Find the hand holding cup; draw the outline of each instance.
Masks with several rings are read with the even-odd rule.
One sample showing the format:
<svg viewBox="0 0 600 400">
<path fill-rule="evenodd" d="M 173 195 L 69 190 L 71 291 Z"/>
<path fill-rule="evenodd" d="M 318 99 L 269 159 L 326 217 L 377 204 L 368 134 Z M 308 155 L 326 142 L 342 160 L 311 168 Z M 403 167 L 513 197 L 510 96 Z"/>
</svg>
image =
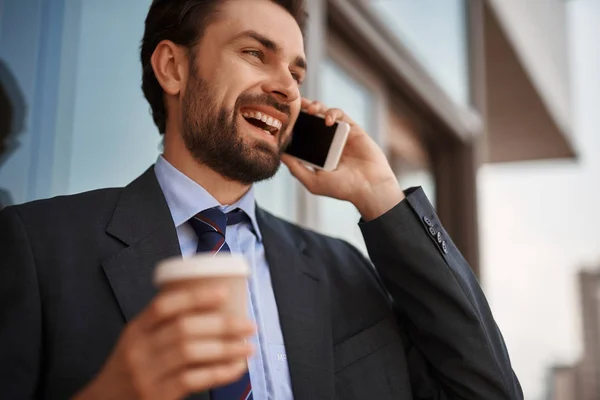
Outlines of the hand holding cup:
<svg viewBox="0 0 600 400">
<path fill-rule="evenodd" d="M 155 280 L 162 290 L 148 307 L 134 320 L 126 326 L 113 352 L 96 378 L 74 398 L 79 399 L 131 398 L 142 399 L 179 399 L 193 393 L 204 391 L 236 381 L 248 370 L 246 360 L 254 350 L 245 340 L 254 334 L 256 328 L 247 316 L 247 295 L 246 282 L 248 267 L 244 260 L 231 255 L 201 255 L 187 259 L 169 260 L 158 266 L 155 275 Z"/>
</svg>

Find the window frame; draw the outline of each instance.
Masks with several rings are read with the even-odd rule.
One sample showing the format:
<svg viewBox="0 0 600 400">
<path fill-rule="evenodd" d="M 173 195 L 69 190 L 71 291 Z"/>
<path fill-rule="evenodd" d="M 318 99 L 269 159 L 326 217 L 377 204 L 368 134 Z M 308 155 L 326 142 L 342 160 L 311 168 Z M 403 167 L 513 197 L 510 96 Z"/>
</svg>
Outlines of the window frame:
<svg viewBox="0 0 600 400">
<path fill-rule="evenodd" d="M 369 91 L 373 99 L 373 131 L 366 131 L 384 151 L 387 151 L 386 131 L 387 123 L 386 119 L 389 100 L 382 81 L 377 75 L 375 71 L 373 71 L 352 52 L 344 41 L 333 31 L 328 31 L 326 58 L 330 59 L 336 64 L 349 76 Z M 361 127 L 366 130 L 369 127 Z"/>
<path fill-rule="evenodd" d="M 321 65 L 316 69 L 320 75 L 322 63 L 329 59 L 360 85 L 364 86 L 371 94 L 373 99 L 373 130 L 368 133 L 383 150 L 387 152 L 386 129 L 386 122 L 388 99 L 384 84 L 375 71 L 373 71 L 351 51 L 345 41 L 338 36 L 332 29 L 328 28 L 326 35 L 327 39 L 324 44 L 323 57 L 319 60 Z M 300 224 L 316 231 L 321 231 L 320 208 L 318 197 L 303 191 L 299 195 L 301 208 L 297 214 Z M 317 82 L 321 82 L 321 76 L 318 76 Z"/>
</svg>

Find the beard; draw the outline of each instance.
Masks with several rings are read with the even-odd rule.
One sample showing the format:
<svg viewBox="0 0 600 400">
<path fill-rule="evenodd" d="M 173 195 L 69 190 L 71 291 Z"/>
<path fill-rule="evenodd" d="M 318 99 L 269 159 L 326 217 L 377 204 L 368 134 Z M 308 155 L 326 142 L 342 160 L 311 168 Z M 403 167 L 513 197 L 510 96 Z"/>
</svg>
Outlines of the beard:
<svg viewBox="0 0 600 400">
<path fill-rule="evenodd" d="M 197 162 L 207 166 L 227 179 L 247 185 L 272 178 L 277 172 L 281 164 L 281 156 L 286 144 L 282 142 L 287 126 L 280 128 L 278 148 L 277 152 L 266 142 L 258 141 L 254 144 L 250 144 L 245 141 L 237 123 L 240 108 L 246 105 L 268 105 L 289 114 L 289 106 L 277 102 L 271 95 L 260 95 L 242 94 L 237 100 L 233 110 L 218 106 L 215 101 L 215 92 L 208 82 L 198 77 L 197 73 L 193 70 L 182 103 L 183 118 L 182 123 L 182 135 L 186 148 Z"/>
</svg>

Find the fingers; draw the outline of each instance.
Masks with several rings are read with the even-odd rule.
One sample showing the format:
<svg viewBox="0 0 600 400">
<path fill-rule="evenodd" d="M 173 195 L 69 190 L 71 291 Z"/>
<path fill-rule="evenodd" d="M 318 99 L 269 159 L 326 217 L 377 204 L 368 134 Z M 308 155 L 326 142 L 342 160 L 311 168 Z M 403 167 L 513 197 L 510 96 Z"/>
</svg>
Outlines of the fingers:
<svg viewBox="0 0 600 400">
<path fill-rule="evenodd" d="M 212 287 L 205 287 L 187 290 L 171 291 L 166 291 L 159 294 L 138 318 L 138 325 L 141 330 L 151 330 L 155 329 L 161 324 L 179 315 L 192 311 L 201 311 L 205 312 L 217 310 L 224 302 L 228 294 L 226 287 L 216 285 Z"/>
<path fill-rule="evenodd" d="M 345 113 L 340 109 L 335 108 L 333 109 L 329 109 L 325 114 L 325 122 L 327 126 L 331 126 L 337 121 L 343 121 L 345 117 Z"/>
<path fill-rule="evenodd" d="M 305 99 L 303 99 L 302 105 L 302 109 L 309 114 L 314 115 L 319 115 L 323 116 L 328 109 L 328 108 L 318 101 L 312 101 Z"/>
<path fill-rule="evenodd" d="M 179 399 L 191 393 L 199 392 L 226 385 L 240 379 L 247 370 L 247 364 L 243 361 L 234 361 L 208 367 L 200 367 L 188 369 L 172 375 L 166 378 L 163 385 L 159 385 L 163 388 L 158 398 Z"/>
<path fill-rule="evenodd" d="M 324 107 L 324 105 L 317 101 L 311 101 L 305 109 L 306 112 L 313 115 L 318 114 L 322 114 L 326 111 L 326 107 Z"/>
<path fill-rule="evenodd" d="M 218 337 L 241 340 L 254 334 L 257 326 L 248 319 L 220 313 L 211 313 L 209 314 L 199 314 L 187 315 L 180 317 L 168 324 L 161 326 L 154 334 L 152 340 L 155 351 L 159 352 L 168 347 L 174 344 L 183 342 L 187 340 L 213 338 Z"/>
<path fill-rule="evenodd" d="M 352 125 L 354 123 L 341 109 L 337 108 L 329 108 L 324 105 L 318 101 L 313 101 L 303 98 L 302 101 L 302 109 L 309 114 L 314 115 L 319 115 L 324 117 L 327 126 L 331 126 L 337 121 L 343 121 L 348 123 Z"/>
<path fill-rule="evenodd" d="M 157 362 L 153 362 L 151 374 L 155 379 L 165 376 L 172 372 L 192 367 L 203 366 L 209 366 L 237 361 L 244 361 L 253 354 L 254 349 L 252 345 L 241 340 L 231 340 L 225 341 L 221 339 L 208 340 L 186 341 L 182 343 L 164 350 L 161 354 L 156 357 Z"/>
<path fill-rule="evenodd" d="M 226 287 L 216 286 L 201 288 L 163 291 L 153 301 L 125 330 L 103 369 L 95 381 L 103 383 L 98 387 L 110 386 L 115 394 L 114 398 L 136 398 L 179 399 L 189 394 L 231 382 L 240 377 L 246 369 L 246 360 L 254 351 L 252 345 L 246 343 L 245 338 L 256 332 L 253 324 L 245 318 L 225 314 L 222 305 L 228 294 Z"/>
<path fill-rule="evenodd" d="M 152 331 L 137 331 L 131 346 L 126 349 L 128 364 L 134 373 L 144 378 L 136 380 L 146 382 L 154 382 L 161 381 L 166 385 L 165 379 L 177 373 L 183 374 L 192 369 L 204 368 L 209 372 L 214 368 L 224 368 L 221 366 L 236 363 L 245 364 L 245 360 L 253 354 L 254 350 L 253 346 L 247 342 L 246 338 L 254 333 L 256 329 L 255 325 L 245 317 L 229 315 L 215 311 L 210 313 L 199 312 L 181 315 L 175 318 L 171 318 Z M 218 383 L 220 379 L 213 379 Z"/>
<path fill-rule="evenodd" d="M 301 100 L 301 109 L 306 111 L 309 106 L 313 103 L 313 101 L 303 97 Z"/>
<path fill-rule="evenodd" d="M 148 373 L 152 380 L 160 379 L 179 370 L 200 365 L 222 364 L 238 360 L 244 360 L 253 353 L 253 347 L 246 343 L 246 338 L 254 334 L 256 328 L 254 323 L 244 317 L 227 314 L 217 309 L 212 311 L 194 310 L 169 319 L 157 327 L 153 331 L 147 332 L 147 361 Z M 155 321 L 169 314 L 174 310 L 188 310 L 188 299 L 193 299 L 197 303 L 202 305 L 198 308 L 205 308 L 215 304 L 207 299 L 216 292 L 212 290 L 196 291 L 192 296 L 184 297 L 168 297 L 156 306 L 160 317 L 155 317 Z"/>
</svg>

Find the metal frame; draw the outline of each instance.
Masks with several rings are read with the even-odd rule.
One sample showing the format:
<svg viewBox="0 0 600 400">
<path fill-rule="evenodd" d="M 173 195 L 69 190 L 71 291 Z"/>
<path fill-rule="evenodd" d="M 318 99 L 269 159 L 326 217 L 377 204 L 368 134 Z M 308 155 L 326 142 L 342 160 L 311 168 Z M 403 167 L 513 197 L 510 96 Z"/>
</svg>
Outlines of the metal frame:
<svg viewBox="0 0 600 400">
<path fill-rule="evenodd" d="M 320 85 L 320 73 L 319 68 L 327 52 L 326 44 L 323 40 L 327 33 L 327 7 L 326 0 L 307 0 L 306 5 L 307 10 L 310 17 L 305 27 L 305 40 L 306 54 L 308 61 L 308 66 L 306 79 L 302 88 L 302 96 L 310 99 L 314 99 L 318 98 Z M 297 223 L 302 226 L 313 229 L 318 226 L 318 214 L 316 211 L 316 203 L 313 196 L 300 182 L 296 181 L 297 205 Z"/>
<path fill-rule="evenodd" d="M 385 124 L 388 101 L 384 86 L 380 78 L 349 49 L 346 43 L 330 30 L 327 35 L 327 56 L 337 64 L 351 77 L 357 82 L 367 88 L 372 95 L 374 100 L 373 108 L 376 114 L 374 116 L 374 125 L 371 130 L 367 132 L 385 151 L 386 145 Z"/>
<path fill-rule="evenodd" d="M 486 134 L 484 124 L 481 124 L 479 133 L 468 142 L 461 142 L 454 140 L 437 144 L 434 155 L 437 183 L 437 211 L 447 230 L 455 243 L 471 266 L 476 276 L 480 277 L 479 221 L 478 214 L 477 173 L 482 160 Z M 466 2 L 469 63 L 470 91 L 471 102 L 478 111 L 482 121 L 486 121 L 486 103 L 485 64 L 483 0 L 470 0 Z"/>
</svg>

